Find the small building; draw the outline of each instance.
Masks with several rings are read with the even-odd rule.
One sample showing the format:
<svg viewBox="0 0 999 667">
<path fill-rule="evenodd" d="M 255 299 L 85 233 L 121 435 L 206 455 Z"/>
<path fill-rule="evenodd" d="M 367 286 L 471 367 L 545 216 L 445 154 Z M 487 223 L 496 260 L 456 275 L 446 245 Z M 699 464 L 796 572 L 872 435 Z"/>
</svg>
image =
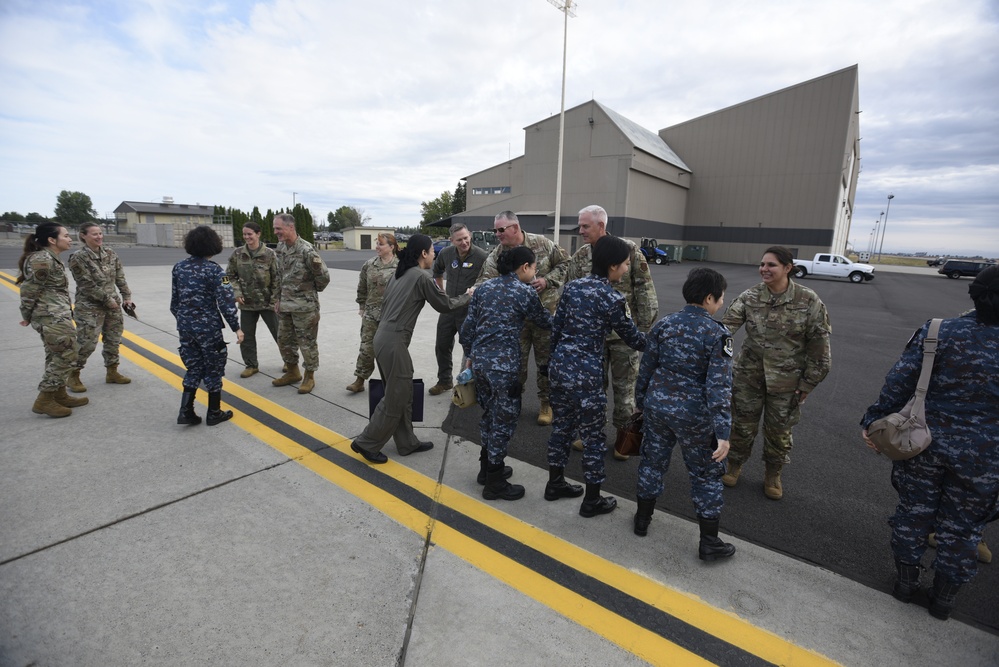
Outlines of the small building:
<svg viewBox="0 0 999 667">
<path fill-rule="evenodd" d="M 382 233 L 388 233 L 395 234 L 395 228 L 387 227 L 361 226 L 355 226 L 340 230 L 344 238 L 344 245 L 346 249 L 355 250 L 373 250 L 376 242 L 377 236 Z"/>
<path fill-rule="evenodd" d="M 183 247 L 183 240 L 188 231 L 200 225 L 211 225 L 222 238 L 224 247 L 234 247 L 233 231 L 231 224 L 215 224 L 214 215 L 214 207 L 201 205 L 175 204 L 172 197 L 165 197 L 161 203 L 123 201 L 114 211 L 119 233 L 131 233 L 136 235 L 136 244 L 143 245 L 170 247 Z"/>
</svg>

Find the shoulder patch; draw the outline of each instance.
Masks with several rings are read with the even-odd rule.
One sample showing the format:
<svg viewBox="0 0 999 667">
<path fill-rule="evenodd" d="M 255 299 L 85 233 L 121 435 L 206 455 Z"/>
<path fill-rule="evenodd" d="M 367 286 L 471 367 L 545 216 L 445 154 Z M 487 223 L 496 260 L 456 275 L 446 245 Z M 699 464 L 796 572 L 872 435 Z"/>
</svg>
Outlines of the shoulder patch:
<svg viewBox="0 0 999 667">
<path fill-rule="evenodd" d="M 730 336 L 726 336 L 724 341 L 723 348 L 723 354 L 731 358 L 734 354 L 734 339 Z"/>
<path fill-rule="evenodd" d="M 221 277 L 221 284 L 224 285 L 230 285 L 229 277 L 227 275 L 223 274 Z"/>
</svg>

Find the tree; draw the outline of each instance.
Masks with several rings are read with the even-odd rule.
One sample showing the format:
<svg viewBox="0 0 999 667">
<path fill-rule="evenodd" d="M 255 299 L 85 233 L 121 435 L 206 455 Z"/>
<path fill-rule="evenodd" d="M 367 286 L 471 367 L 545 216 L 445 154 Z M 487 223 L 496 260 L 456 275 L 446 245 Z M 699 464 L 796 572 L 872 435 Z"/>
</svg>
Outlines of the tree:
<svg viewBox="0 0 999 667">
<path fill-rule="evenodd" d="M 25 220 L 30 223 L 36 224 L 40 224 L 45 222 L 49 219 L 36 212 L 30 212 L 25 216 Z"/>
<path fill-rule="evenodd" d="M 371 217 L 365 213 L 363 209 L 351 206 L 342 206 L 335 211 L 329 214 L 327 218 L 331 231 L 341 231 L 349 227 L 355 227 L 362 226 L 371 220 Z"/>
<path fill-rule="evenodd" d="M 62 190 L 58 196 L 55 211 L 56 218 L 60 223 L 77 226 L 85 222 L 95 219 L 96 215 L 91 198 L 87 195 L 81 192 Z"/>
<path fill-rule="evenodd" d="M 459 181 L 455 190 L 452 203 L 452 216 L 463 212 L 466 210 L 466 185 L 464 181 Z"/>
<path fill-rule="evenodd" d="M 427 225 L 451 216 L 453 213 L 453 197 L 451 192 L 445 191 L 437 198 L 428 202 L 421 202 L 421 216 L 423 225 Z"/>
<path fill-rule="evenodd" d="M 0 220 L 8 221 L 13 222 L 24 222 L 26 217 L 21 214 L 13 211 L 11 212 L 5 212 L 0 216 Z"/>
</svg>

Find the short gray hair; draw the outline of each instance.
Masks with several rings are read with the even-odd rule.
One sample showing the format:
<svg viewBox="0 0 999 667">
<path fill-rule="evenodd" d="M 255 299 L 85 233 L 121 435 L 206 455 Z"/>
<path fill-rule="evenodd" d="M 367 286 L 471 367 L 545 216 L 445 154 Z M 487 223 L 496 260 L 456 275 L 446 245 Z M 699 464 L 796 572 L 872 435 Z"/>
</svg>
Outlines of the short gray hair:
<svg viewBox="0 0 999 667">
<path fill-rule="evenodd" d="M 274 224 L 279 223 L 287 225 L 295 226 L 295 221 L 294 217 L 290 214 L 286 213 L 281 213 L 274 216 L 273 220 Z"/>
<path fill-rule="evenodd" d="M 450 226 L 449 231 L 449 236 L 452 236 L 462 230 L 467 229 L 467 227 L 465 224 L 458 222 L 460 223 L 455 223 Z"/>
<path fill-rule="evenodd" d="M 517 216 L 514 212 L 508 210 L 500 213 L 495 216 L 494 221 L 498 221 L 502 219 L 508 220 L 508 221 L 519 225 L 519 220 Z"/>
<path fill-rule="evenodd" d="M 581 217 L 584 213 L 588 214 L 597 221 L 606 225 L 608 218 L 606 210 L 598 205 L 590 205 L 580 210 L 578 214 Z"/>
</svg>

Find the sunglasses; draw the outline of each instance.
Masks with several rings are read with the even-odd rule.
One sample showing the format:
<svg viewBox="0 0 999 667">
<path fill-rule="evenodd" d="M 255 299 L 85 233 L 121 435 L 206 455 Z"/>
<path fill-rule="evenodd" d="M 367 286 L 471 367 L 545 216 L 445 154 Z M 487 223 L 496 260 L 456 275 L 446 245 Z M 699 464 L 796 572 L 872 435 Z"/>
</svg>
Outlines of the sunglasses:
<svg viewBox="0 0 999 667">
<path fill-rule="evenodd" d="M 494 232 L 498 234 L 504 232 L 512 227 L 516 226 L 516 224 L 511 224 L 506 226 L 500 227 L 494 227 Z"/>
</svg>

